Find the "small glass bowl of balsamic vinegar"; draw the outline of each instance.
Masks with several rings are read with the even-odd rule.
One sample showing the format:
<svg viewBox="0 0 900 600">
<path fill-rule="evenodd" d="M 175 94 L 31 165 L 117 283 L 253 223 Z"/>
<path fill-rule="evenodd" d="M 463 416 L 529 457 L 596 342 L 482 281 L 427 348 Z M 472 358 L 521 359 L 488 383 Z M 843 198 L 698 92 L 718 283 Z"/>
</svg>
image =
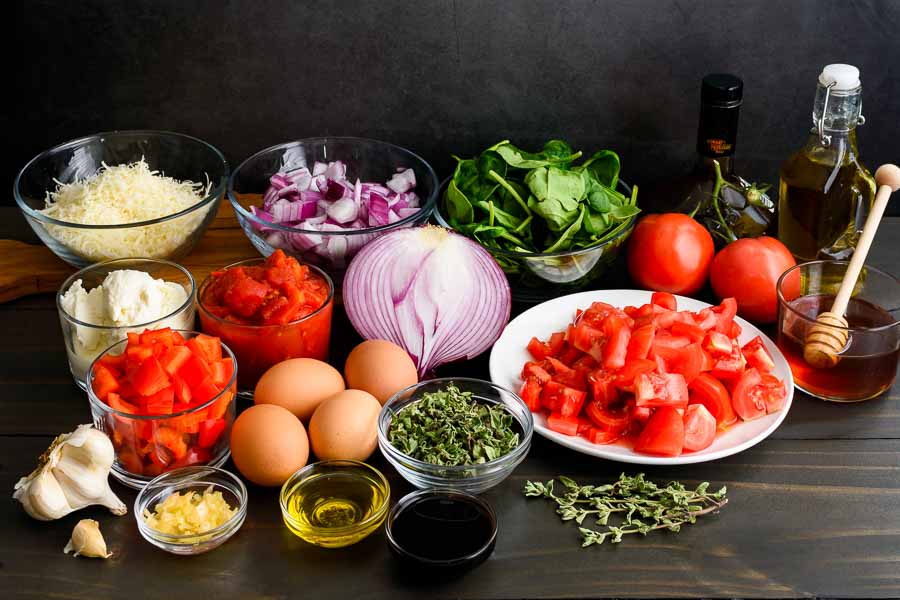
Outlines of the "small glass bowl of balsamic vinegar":
<svg viewBox="0 0 900 600">
<path fill-rule="evenodd" d="M 365 463 L 351 460 L 327 460 L 308 465 L 294 473 L 284 484 L 280 493 L 280 505 L 285 525 L 292 533 L 312 544 L 328 548 L 337 548 L 352 545 L 367 537 L 381 526 L 387 516 L 390 497 L 390 487 L 383 473 Z"/>
<path fill-rule="evenodd" d="M 498 533 L 498 523 L 496 515 L 491 506 L 482 498 L 457 490 L 439 488 L 418 490 L 403 497 L 392 509 L 386 524 L 386 534 L 389 546 L 397 558 L 417 572 L 423 569 L 429 572 L 441 571 L 454 573 L 470 569 L 487 559 L 493 551 Z"/>
<path fill-rule="evenodd" d="M 895 380 L 900 350 L 900 280 L 871 266 L 864 266 L 845 313 L 848 324 L 849 340 L 838 354 L 839 362 L 831 369 L 816 369 L 803 359 L 803 347 L 807 334 L 815 324 L 817 315 L 830 309 L 849 262 L 821 260 L 799 264 L 782 274 L 777 286 L 779 307 L 777 344 L 790 366 L 796 386 L 811 395 L 826 400 L 840 402 L 856 402 L 879 396 L 891 387 Z"/>
</svg>

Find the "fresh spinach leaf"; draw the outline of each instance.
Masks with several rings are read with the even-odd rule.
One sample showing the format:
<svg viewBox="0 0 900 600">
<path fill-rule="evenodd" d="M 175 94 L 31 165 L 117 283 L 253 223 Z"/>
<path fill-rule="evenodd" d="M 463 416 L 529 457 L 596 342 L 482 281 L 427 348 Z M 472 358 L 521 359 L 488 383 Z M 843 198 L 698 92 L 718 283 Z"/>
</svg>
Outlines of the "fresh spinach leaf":
<svg viewBox="0 0 900 600">
<path fill-rule="evenodd" d="M 620 170 L 620 160 L 617 154 L 609 150 L 602 150 L 597 152 L 590 158 L 582 164 L 579 168 L 590 172 L 598 182 L 607 187 L 614 190 L 616 187 Z"/>
<path fill-rule="evenodd" d="M 457 185 L 456 179 L 452 179 L 449 184 L 446 195 L 446 208 L 451 221 L 462 224 L 472 223 L 474 219 L 474 213 L 472 205 L 464 193 L 460 191 Z"/>
</svg>

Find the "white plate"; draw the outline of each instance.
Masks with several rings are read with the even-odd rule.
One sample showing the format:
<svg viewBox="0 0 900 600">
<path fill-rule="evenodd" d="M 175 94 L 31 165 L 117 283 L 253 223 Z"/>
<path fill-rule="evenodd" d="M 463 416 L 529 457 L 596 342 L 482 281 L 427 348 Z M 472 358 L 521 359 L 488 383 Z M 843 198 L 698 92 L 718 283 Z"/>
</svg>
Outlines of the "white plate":
<svg viewBox="0 0 900 600">
<path fill-rule="evenodd" d="M 782 423 L 792 403 L 794 388 L 791 372 L 787 361 L 772 341 L 758 329 L 743 319 L 735 318 L 743 330 L 739 340 L 743 344 L 759 334 L 775 362 L 774 375 L 785 382 L 787 393 L 784 409 L 749 422 L 739 422 L 724 432 L 718 434 L 711 446 L 700 452 L 686 453 L 677 457 L 659 457 L 637 453 L 621 444 L 598 445 L 583 438 L 563 435 L 547 428 L 545 414 L 534 414 L 535 431 L 544 437 L 582 453 L 615 461 L 638 464 L 663 465 L 675 465 L 707 462 L 735 454 L 753 446 L 768 437 Z M 491 378 L 495 384 L 518 391 L 522 383 L 520 375 L 523 365 L 531 358 L 526 349 L 527 344 L 532 337 L 546 339 L 554 332 L 564 330 L 573 319 L 577 308 L 585 309 L 597 300 L 619 307 L 643 305 L 650 302 L 652 292 L 639 290 L 598 290 L 573 294 L 544 302 L 524 312 L 509 323 L 491 351 L 489 366 Z M 711 305 L 691 298 L 676 296 L 679 310 L 698 311 Z"/>
</svg>

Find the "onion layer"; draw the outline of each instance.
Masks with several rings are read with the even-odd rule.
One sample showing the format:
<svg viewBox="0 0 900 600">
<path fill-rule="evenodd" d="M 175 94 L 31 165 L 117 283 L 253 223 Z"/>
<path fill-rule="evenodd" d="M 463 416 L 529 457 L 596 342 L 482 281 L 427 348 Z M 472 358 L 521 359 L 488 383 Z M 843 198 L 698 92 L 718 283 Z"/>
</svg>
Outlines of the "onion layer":
<svg viewBox="0 0 900 600">
<path fill-rule="evenodd" d="M 344 305 L 350 321 L 363 338 L 388 340 L 404 348 L 415 362 L 420 378 L 429 374 L 439 365 L 457 360 L 473 358 L 488 349 L 498 338 L 509 319 L 511 306 L 510 288 L 502 270 L 490 254 L 474 241 L 446 229 L 433 226 L 392 231 L 372 241 L 357 254 L 346 273 L 343 285 Z"/>
</svg>

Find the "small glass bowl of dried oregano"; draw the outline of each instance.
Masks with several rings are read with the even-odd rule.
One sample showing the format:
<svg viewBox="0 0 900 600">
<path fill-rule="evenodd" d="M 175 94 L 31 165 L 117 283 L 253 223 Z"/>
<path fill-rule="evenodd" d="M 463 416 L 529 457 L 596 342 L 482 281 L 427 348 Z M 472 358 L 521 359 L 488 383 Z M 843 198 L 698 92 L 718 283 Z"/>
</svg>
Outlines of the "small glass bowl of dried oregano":
<svg viewBox="0 0 900 600">
<path fill-rule="evenodd" d="M 404 478 L 419 488 L 450 488 L 472 493 L 480 493 L 496 485 L 506 478 L 525 457 L 530 447 L 533 433 L 533 420 L 530 411 L 518 395 L 504 388 L 482 380 L 467 378 L 444 378 L 424 381 L 399 392 L 385 403 L 378 420 L 378 440 L 382 453 Z"/>
</svg>

